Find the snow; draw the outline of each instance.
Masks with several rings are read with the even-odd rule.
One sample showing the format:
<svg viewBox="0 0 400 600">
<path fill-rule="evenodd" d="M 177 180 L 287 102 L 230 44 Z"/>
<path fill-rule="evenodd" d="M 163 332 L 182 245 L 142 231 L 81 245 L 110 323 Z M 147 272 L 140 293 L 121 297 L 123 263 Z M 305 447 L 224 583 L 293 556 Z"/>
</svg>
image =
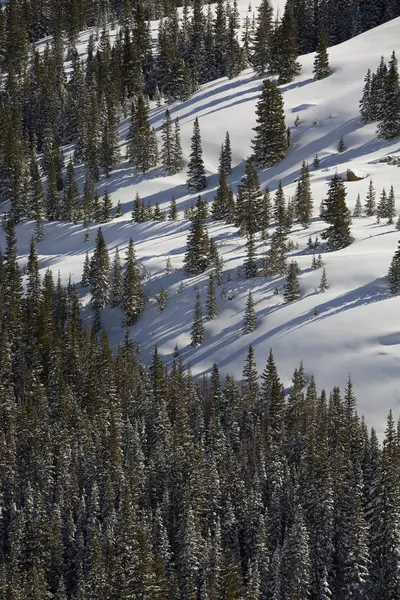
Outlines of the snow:
<svg viewBox="0 0 400 600">
<path fill-rule="evenodd" d="M 229 298 L 219 299 L 219 318 L 207 323 L 205 343 L 197 348 L 190 347 L 190 333 L 197 285 L 205 307 L 208 273 L 190 278 L 182 269 L 189 223 L 183 217 L 183 210 L 195 199 L 185 188 L 186 172 L 167 177 L 159 169 L 141 177 L 124 161 L 107 181 L 100 181 L 100 194 L 107 184 L 115 205 L 120 200 L 124 214 L 102 228 L 112 258 L 117 245 L 123 259 L 130 237 L 134 239 L 137 256 L 148 275 L 144 283 L 145 293 L 149 300 L 138 322 L 130 331 L 131 337 L 140 342 L 143 360 L 148 361 L 156 343 L 163 358 L 170 361 L 176 343 L 195 374 L 209 372 L 213 363 L 217 361 L 223 374 L 230 373 L 240 379 L 248 344 L 253 343 L 258 368 L 263 370 L 271 346 L 285 386 L 289 387 L 292 373 L 302 360 L 308 375 L 316 373 L 318 387 L 345 386 L 350 372 L 358 395 L 360 412 L 381 433 L 390 407 L 399 415 L 400 391 L 397 381 L 400 365 L 399 298 L 388 297 L 386 276 L 399 236 L 395 228 L 368 218 L 353 219 L 352 231 L 354 243 L 342 251 L 322 254 L 330 287 L 325 293 L 316 292 L 323 271 L 310 269 L 312 254 L 306 248 L 308 237 L 319 235 L 327 226 L 316 217 L 308 231 L 296 226 L 290 237 L 299 247 L 291 253 L 300 266 L 302 299 L 285 306 L 281 295 L 274 295 L 274 288 L 283 288 L 284 278 L 247 280 L 236 275 L 245 255 L 245 239 L 239 236 L 236 229 L 223 223 L 208 221 L 209 232 L 216 240 L 225 262 L 223 286 Z M 331 176 L 337 171 L 345 175 L 349 168 L 363 180 L 346 184 L 348 205 L 353 209 L 358 192 L 364 200 L 371 176 L 378 195 L 384 185 L 388 191 L 391 184 L 398 193 L 397 208 L 400 212 L 400 172 L 397 165 L 379 162 L 386 157 L 400 157 L 400 140 L 389 143 L 376 140 L 376 124 L 364 126 L 360 123 L 358 107 L 366 70 L 376 70 L 381 54 L 388 60 L 393 49 L 400 53 L 400 18 L 330 49 L 331 77 L 315 83 L 312 76 L 313 54 L 301 57 L 302 71 L 295 81 L 281 88 L 284 95 L 287 124 L 292 127 L 297 116 L 301 123 L 291 131 L 292 146 L 283 163 L 259 173 L 263 190 L 267 184 L 273 191 L 282 179 L 286 198 L 293 195 L 302 160 L 311 163 L 317 152 L 321 160 L 320 169 L 310 171 L 316 216 Z M 180 118 L 183 149 L 187 161 L 194 118 L 199 118 L 209 188 L 202 194 L 211 203 L 216 189 L 219 150 L 226 131 L 230 132 L 234 169 L 228 181 L 235 187 L 244 173 L 244 161 L 251 151 L 252 128 L 255 124 L 255 107 L 262 81 L 249 70 L 232 80 L 222 79 L 203 86 L 189 101 L 169 106 L 172 118 Z M 79 282 L 86 250 L 93 251 L 97 226 L 92 227 L 91 240 L 85 244 L 82 225 L 46 224 L 46 239 L 38 245 L 38 251 L 42 273 L 49 267 L 66 281 L 70 273 L 73 281 Z M 166 210 L 173 195 L 177 200 L 181 220 L 174 222 L 132 224 L 130 214 L 135 193 Z M 104 310 L 104 318 L 113 346 L 122 341 L 121 310 L 112 308 Z M 255 332 L 242 335 L 243 313 L 249 289 L 253 291 L 258 322 Z M 19 252 L 22 265 L 28 252 L 33 223 L 18 226 Z M 154 299 L 162 284 L 169 294 L 166 310 L 161 314 Z M 166 106 L 151 110 L 152 123 L 159 131 Z M 85 318 L 90 319 L 89 296 L 81 289 Z M 336 147 L 342 134 L 347 150 L 339 155 Z M 260 263 L 269 245 L 258 241 Z M 166 275 L 165 264 L 169 256 L 175 271 Z M 121 140 L 126 135 L 128 120 L 121 124 Z M 181 295 L 176 292 L 182 279 L 186 288 Z M 242 17 L 247 9 L 247 2 L 240 5 Z M 0 244 L 4 248 L 4 235 L 1 231 Z"/>
</svg>

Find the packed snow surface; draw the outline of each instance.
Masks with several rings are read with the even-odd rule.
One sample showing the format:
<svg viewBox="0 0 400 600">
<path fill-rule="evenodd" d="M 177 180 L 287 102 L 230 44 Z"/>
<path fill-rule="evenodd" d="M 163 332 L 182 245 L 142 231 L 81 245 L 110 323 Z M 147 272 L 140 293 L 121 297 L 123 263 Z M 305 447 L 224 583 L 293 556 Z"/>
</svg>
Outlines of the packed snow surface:
<svg viewBox="0 0 400 600">
<path fill-rule="evenodd" d="M 397 194 L 397 215 L 400 211 L 400 171 L 398 166 L 379 161 L 386 157 L 400 157 L 400 140 L 390 143 L 376 140 L 376 124 L 362 126 L 359 116 L 359 102 L 367 69 L 376 70 L 381 54 L 389 61 L 392 50 L 400 51 L 400 19 L 396 19 L 329 50 L 332 73 L 326 80 L 314 82 L 312 72 L 314 55 L 301 56 L 302 73 L 291 83 L 281 87 L 284 97 L 287 125 L 293 126 L 297 116 L 301 123 L 291 131 L 292 146 L 283 163 L 259 173 L 263 190 L 267 184 L 273 192 L 282 179 L 286 198 L 293 195 L 303 159 L 311 164 L 317 152 L 321 160 L 320 169 L 310 171 L 316 216 L 309 230 L 296 225 L 290 237 L 299 247 L 290 254 L 299 262 L 302 299 L 284 306 L 282 295 L 274 294 L 275 287 L 282 290 L 286 278 L 247 280 L 236 272 L 245 258 L 245 241 L 234 226 L 208 220 L 209 234 L 214 237 L 225 262 L 223 285 L 218 288 L 219 317 L 206 324 L 206 340 L 198 349 L 189 346 L 196 288 L 200 290 L 204 306 L 209 272 L 196 277 L 188 277 L 183 268 L 189 222 L 183 218 L 183 211 L 194 199 L 185 186 L 186 172 L 167 177 L 161 170 L 153 170 L 143 178 L 124 161 L 98 188 L 101 194 L 107 185 L 115 204 L 120 200 L 124 215 L 101 227 L 112 258 L 117 245 L 123 258 L 130 236 L 134 240 L 137 256 L 147 275 L 143 285 L 148 301 L 138 323 L 130 329 L 130 336 L 140 343 L 143 360 L 149 361 L 155 344 L 166 361 L 171 360 L 176 343 L 195 374 L 207 373 L 216 361 L 224 374 L 231 373 L 239 379 L 249 344 L 253 343 L 258 369 L 263 369 L 271 346 L 285 385 L 289 388 L 292 373 L 302 360 L 308 375 L 316 373 L 318 387 L 344 386 L 351 373 L 361 412 L 381 433 L 390 407 L 398 417 L 400 396 L 400 298 L 389 296 L 386 275 L 400 235 L 392 225 L 377 224 L 375 218 L 353 219 L 352 232 L 355 241 L 346 249 L 331 254 L 321 250 L 330 288 L 325 293 L 317 292 L 322 270 L 311 271 L 312 254 L 306 249 L 308 237 L 320 235 L 327 225 L 318 219 L 320 201 L 325 197 L 329 180 L 336 170 L 344 176 L 349 168 L 363 180 L 346 184 L 348 205 L 352 210 L 358 193 L 363 203 L 371 176 L 378 195 L 384 185 L 388 192 L 392 184 Z M 187 161 L 194 118 L 199 117 L 208 185 L 203 195 L 211 204 L 216 188 L 219 151 L 227 130 L 230 134 L 234 168 L 228 180 L 235 189 L 244 171 L 244 162 L 251 152 L 252 129 L 255 125 L 255 108 L 262 82 L 250 69 L 233 80 L 221 79 L 205 85 L 188 101 L 169 106 L 172 118 L 179 117 L 184 154 Z M 46 239 L 37 246 L 42 273 L 49 267 L 66 281 L 69 275 L 79 284 L 86 250 L 93 252 L 97 226 L 92 227 L 90 242 L 85 243 L 83 225 L 57 224 L 46 225 Z M 147 202 L 167 210 L 173 195 L 178 200 L 179 221 L 135 224 L 131 221 L 131 210 L 136 191 Z M 120 308 L 104 310 L 103 318 L 114 346 L 122 340 L 124 333 Z M 243 313 L 249 289 L 253 291 L 259 325 L 252 334 L 242 335 Z M 18 226 L 19 254 L 24 265 L 34 224 L 30 223 Z M 159 132 L 167 105 L 151 109 L 151 122 Z M 169 294 L 166 310 L 160 314 L 155 298 L 162 284 Z M 81 288 L 85 319 L 91 319 L 90 298 L 87 289 Z M 269 243 L 257 241 L 260 265 Z M 128 125 L 128 119 L 121 124 L 121 144 L 123 148 Z M 342 135 L 347 151 L 338 154 L 337 143 Z M 174 272 L 167 274 L 165 267 L 169 256 Z M 223 287 L 228 292 L 225 299 L 219 297 Z M 245 15 L 248 4 L 243 3 L 240 14 Z M 177 293 L 182 280 L 185 291 Z M 4 248 L 4 236 L 1 232 L 0 242 Z"/>
</svg>

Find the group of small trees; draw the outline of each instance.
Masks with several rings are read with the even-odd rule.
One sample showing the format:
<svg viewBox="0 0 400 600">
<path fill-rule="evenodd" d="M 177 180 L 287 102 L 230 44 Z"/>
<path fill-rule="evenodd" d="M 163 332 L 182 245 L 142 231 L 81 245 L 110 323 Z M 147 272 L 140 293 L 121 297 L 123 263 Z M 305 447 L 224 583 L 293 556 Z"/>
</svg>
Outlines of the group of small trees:
<svg viewBox="0 0 400 600">
<path fill-rule="evenodd" d="M 367 123 L 378 121 L 378 127 L 377 132 L 379 137 L 390 140 L 400 135 L 400 88 L 397 59 L 394 50 L 387 66 L 382 55 L 380 64 L 376 72 L 371 74 L 370 70 L 367 71 L 363 93 L 360 103 L 360 110 L 362 122 Z"/>
<path fill-rule="evenodd" d="M 124 326 L 132 326 L 137 320 L 144 307 L 145 301 L 141 283 L 142 277 L 135 255 L 133 240 L 130 238 L 123 272 L 118 247 L 116 249 L 111 269 L 109 255 L 101 228 L 99 228 L 96 239 L 94 253 L 90 259 L 87 251 L 84 263 L 82 277 L 82 286 L 90 286 L 90 289 L 95 316 L 95 323 L 96 329 L 100 329 L 100 311 L 108 305 L 115 307 L 120 305 L 125 314 Z"/>
<path fill-rule="evenodd" d="M 393 185 L 390 187 L 389 194 L 387 194 L 386 189 L 383 188 L 377 204 L 376 197 L 376 191 L 374 187 L 372 179 L 370 180 L 364 205 L 364 214 L 369 217 L 376 216 L 378 222 L 382 219 L 387 219 L 387 224 L 393 224 L 396 213 L 396 208 L 395 195 Z M 363 210 L 360 195 L 358 195 L 353 215 L 353 217 L 361 217 L 363 214 Z"/>
</svg>

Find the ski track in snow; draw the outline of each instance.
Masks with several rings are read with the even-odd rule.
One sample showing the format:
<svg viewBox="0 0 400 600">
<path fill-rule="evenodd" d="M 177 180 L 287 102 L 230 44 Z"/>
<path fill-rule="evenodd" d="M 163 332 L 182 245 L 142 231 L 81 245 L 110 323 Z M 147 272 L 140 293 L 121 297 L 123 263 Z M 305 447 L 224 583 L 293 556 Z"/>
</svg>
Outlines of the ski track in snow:
<svg viewBox="0 0 400 600">
<path fill-rule="evenodd" d="M 294 368 L 303 360 L 307 375 L 316 374 L 318 387 L 344 386 L 350 372 L 359 398 L 359 411 L 381 433 L 390 407 L 399 416 L 400 330 L 400 299 L 388 296 L 386 274 L 400 235 L 395 228 L 368 218 L 353 219 L 352 231 L 354 243 L 343 251 L 322 254 L 330 288 L 324 293 L 316 292 L 322 272 L 310 270 L 312 254 L 306 248 L 308 237 L 320 234 L 327 226 L 316 217 L 308 231 L 295 226 L 291 238 L 300 246 L 290 254 L 299 262 L 302 299 L 290 305 L 284 305 L 282 297 L 274 294 L 274 288 L 283 288 L 284 278 L 247 280 L 237 277 L 237 268 L 244 262 L 245 240 L 239 236 L 236 229 L 221 222 L 208 222 L 209 232 L 216 240 L 225 262 L 223 286 L 218 288 L 219 317 L 206 324 L 206 337 L 203 346 L 190 348 L 190 333 L 197 285 L 205 305 L 208 273 L 189 278 L 182 268 L 189 224 L 183 217 L 183 210 L 195 199 L 185 188 L 186 171 L 171 177 L 156 169 L 141 178 L 125 161 L 108 178 L 99 182 L 99 193 L 108 187 L 115 205 L 120 200 L 124 216 L 101 226 L 112 258 L 118 245 L 123 259 L 130 236 L 134 241 L 138 259 L 148 274 L 144 287 L 148 301 L 144 312 L 129 334 L 140 342 L 143 360 L 148 361 L 157 342 L 162 358 L 170 361 L 176 343 L 180 348 L 185 362 L 189 361 L 195 374 L 209 372 L 214 361 L 219 364 L 222 374 L 231 373 L 240 379 L 249 342 L 253 343 L 258 369 L 263 370 L 271 346 L 284 384 L 288 388 Z M 292 130 L 292 146 L 283 162 L 259 173 L 263 190 L 267 184 L 273 191 L 282 179 L 286 198 L 293 195 L 303 159 L 311 164 L 316 152 L 321 160 L 320 170 L 310 170 L 316 216 L 330 178 L 336 170 L 344 175 L 349 168 L 365 179 L 346 184 L 348 206 L 353 210 L 357 194 L 364 200 L 371 175 L 378 197 L 383 186 L 388 190 L 392 184 L 397 194 L 397 215 L 400 211 L 400 167 L 378 162 L 385 156 L 400 157 L 400 140 L 389 143 L 376 140 L 376 124 L 362 126 L 358 111 L 366 69 L 376 70 L 381 54 L 388 60 L 393 49 L 400 54 L 400 19 L 396 19 L 329 50 L 332 76 L 316 83 L 312 78 L 313 54 L 301 57 L 302 72 L 291 84 L 281 86 L 284 96 L 287 125 L 292 126 L 298 115 L 301 124 Z M 187 161 L 194 118 L 199 117 L 208 185 L 202 196 L 211 202 L 216 188 L 219 151 L 226 131 L 230 133 L 234 167 L 228 181 L 235 188 L 244 172 L 244 161 L 251 151 L 252 128 L 255 124 L 255 108 L 262 80 L 249 70 L 232 80 L 222 79 L 206 84 L 188 101 L 170 106 L 171 117 L 180 119 L 183 150 Z M 41 272 L 50 267 L 56 275 L 59 269 L 65 282 L 71 273 L 72 281 L 79 282 L 86 250 L 93 251 L 97 226 L 92 227 L 90 242 L 85 244 L 82 225 L 48 223 L 46 227 L 46 239 L 38 245 Z M 132 224 L 130 214 L 136 191 L 144 200 L 167 210 L 173 194 L 177 201 L 181 220 L 174 222 Z M 121 309 L 106 308 L 103 317 L 113 346 L 122 342 Z M 243 313 L 249 288 L 253 291 L 258 321 L 255 332 L 242 335 Z M 34 223 L 24 223 L 17 228 L 21 266 L 25 265 Z M 162 284 L 169 294 L 166 310 L 160 314 L 154 297 Z M 151 122 L 159 131 L 167 105 L 151 110 Z M 91 314 L 87 290 L 80 288 L 85 319 L 89 321 Z M 341 134 L 348 149 L 340 155 L 336 148 Z M 258 242 L 260 264 L 269 244 Z M 129 124 L 126 119 L 121 125 L 121 147 Z M 88 37 L 87 31 L 81 36 L 80 53 L 84 52 Z M 169 256 L 175 271 L 166 275 L 165 264 Z M 243 18 L 247 10 L 247 1 L 238 4 Z M 222 287 L 226 289 L 231 300 L 219 298 Z M 83 170 L 79 167 L 77 173 L 79 183 L 83 185 Z M 186 288 L 181 295 L 176 292 L 182 279 Z M 0 245 L 4 248 L 4 231 L 0 235 Z"/>
</svg>

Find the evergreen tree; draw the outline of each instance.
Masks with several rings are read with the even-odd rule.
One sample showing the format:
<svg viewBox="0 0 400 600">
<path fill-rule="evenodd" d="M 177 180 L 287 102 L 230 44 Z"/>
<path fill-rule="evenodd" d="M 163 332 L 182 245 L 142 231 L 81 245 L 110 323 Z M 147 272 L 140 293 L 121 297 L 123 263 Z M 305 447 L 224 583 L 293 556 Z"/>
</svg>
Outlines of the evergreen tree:
<svg viewBox="0 0 400 600">
<path fill-rule="evenodd" d="M 344 142 L 343 137 L 344 136 L 341 136 L 339 141 L 337 149 L 339 153 L 342 153 L 347 149 Z"/>
<path fill-rule="evenodd" d="M 278 84 L 290 83 L 296 75 L 300 74 L 300 66 L 297 61 L 298 53 L 298 49 L 296 37 L 296 29 L 292 11 L 289 3 L 285 8 L 284 14 L 281 22 L 274 31 L 272 45 L 272 58 L 270 70 L 273 74 L 278 75 Z"/>
<path fill-rule="evenodd" d="M 323 201 L 323 213 L 322 218 L 330 224 L 330 227 L 323 233 L 322 237 L 327 240 L 328 250 L 338 250 L 347 246 L 351 243 L 350 227 L 351 225 L 351 215 L 346 203 L 346 191 L 344 183 L 341 177 L 336 173 L 332 178 L 329 184 L 328 194 L 327 198 Z"/>
<path fill-rule="evenodd" d="M 315 169 L 319 169 L 320 167 L 320 160 L 318 154 L 316 154 L 313 161 L 313 168 Z"/>
<path fill-rule="evenodd" d="M 273 25 L 272 21 L 273 17 L 273 9 L 270 0 L 263 0 L 258 7 L 257 12 L 256 28 L 254 37 L 253 52 L 251 59 L 254 69 L 258 75 L 264 75 L 271 63 L 271 50 L 273 31 Z"/>
<path fill-rule="evenodd" d="M 85 259 L 83 265 L 83 269 L 82 276 L 81 280 L 82 286 L 87 287 L 90 283 L 90 276 L 91 266 L 88 251 L 86 251 Z"/>
<path fill-rule="evenodd" d="M 176 221 L 177 219 L 177 205 L 175 197 L 173 196 L 171 200 L 169 214 L 168 218 L 172 221 Z"/>
<path fill-rule="evenodd" d="M 214 219 L 223 219 L 227 217 L 228 211 L 229 197 L 229 193 L 230 189 L 227 183 L 225 169 L 221 168 L 219 174 L 219 180 L 216 195 L 212 204 L 212 209 L 211 214 Z"/>
<path fill-rule="evenodd" d="M 363 97 L 360 101 L 360 109 L 361 119 L 362 123 L 368 123 L 374 120 L 374 116 L 372 107 L 371 94 L 371 71 L 369 68 L 364 79 Z"/>
<path fill-rule="evenodd" d="M 353 213 L 353 217 L 356 218 L 358 218 L 362 217 L 362 206 L 360 196 L 360 194 L 358 194 L 355 206 Z"/>
<path fill-rule="evenodd" d="M 174 137 L 171 118 L 169 111 L 167 108 L 165 115 L 165 119 L 162 125 L 161 130 L 162 147 L 161 148 L 161 160 L 163 169 L 169 174 L 175 173 L 174 152 Z"/>
<path fill-rule="evenodd" d="M 215 276 L 213 272 L 211 272 L 209 278 L 208 286 L 207 291 L 206 316 L 207 320 L 212 320 L 218 316 L 218 306 L 216 297 L 215 286 Z"/>
<path fill-rule="evenodd" d="M 298 266 L 296 262 L 292 261 L 289 266 L 287 279 L 283 295 L 286 303 L 289 303 L 299 299 L 301 296 L 300 285 L 297 278 L 298 272 Z"/>
<path fill-rule="evenodd" d="M 394 255 L 389 268 L 388 277 L 389 290 L 392 295 L 398 295 L 400 292 L 400 241 L 399 246 Z"/>
<path fill-rule="evenodd" d="M 190 191 L 198 192 L 202 190 L 206 187 L 206 179 L 204 165 L 202 157 L 202 152 L 200 132 L 198 119 L 196 116 L 194 123 L 190 157 L 188 165 L 188 173 L 187 186 Z"/>
<path fill-rule="evenodd" d="M 385 188 L 383 188 L 380 197 L 376 212 L 378 223 L 381 218 L 385 218 L 387 213 L 387 202 L 388 202 Z"/>
<path fill-rule="evenodd" d="M 253 233 L 250 233 L 246 245 L 246 256 L 244 264 L 245 273 L 245 277 L 248 278 L 257 277 L 257 263 L 255 245 L 254 237 Z"/>
<path fill-rule="evenodd" d="M 389 66 L 388 72 L 385 78 L 382 103 L 383 103 L 381 120 L 378 125 L 378 137 L 389 140 L 395 138 L 400 135 L 400 118 L 399 114 L 400 108 L 400 89 L 397 59 L 393 51 Z"/>
<path fill-rule="evenodd" d="M 376 213 L 376 193 L 373 184 L 372 179 L 370 179 L 368 190 L 366 198 L 365 205 L 366 216 L 370 217 L 375 215 Z"/>
<path fill-rule="evenodd" d="M 286 128 L 284 115 L 282 95 L 275 83 L 267 78 L 263 83 L 261 95 L 256 107 L 256 116 L 257 126 L 253 129 L 256 133 L 253 143 L 254 159 L 258 166 L 263 168 L 271 166 L 280 161 L 285 157 L 287 149 Z"/>
<path fill-rule="evenodd" d="M 257 319 L 255 310 L 254 306 L 254 302 L 251 290 L 249 290 L 244 313 L 244 319 L 243 332 L 246 334 L 251 333 L 256 327 L 257 323 Z"/>
<path fill-rule="evenodd" d="M 222 168 L 227 176 L 231 173 L 232 167 L 232 153 L 230 139 L 229 132 L 226 132 L 225 138 L 223 146 L 222 160 L 220 166 L 220 172 Z"/>
<path fill-rule="evenodd" d="M 329 58 L 327 50 L 328 46 L 328 41 L 327 36 L 325 30 L 322 30 L 320 37 L 315 55 L 314 64 L 314 76 L 316 80 L 320 80 L 325 78 L 329 76 L 330 72 L 329 63 Z"/>
<path fill-rule="evenodd" d="M 112 212 L 112 200 L 107 188 L 106 187 L 103 199 L 102 208 L 102 222 L 107 222 L 111 221 L 113 217 Z"/>
<path fill-rule="evenodd" d="M 236 224 L 240 229 L 242 234 L 250 235 L 256 233 L 260 228 L 260 222 L 262 206 L 262 197 L 258 175 L 254 165 L 253 161 L 250 157 L 246 162 L 245 174 L 241 182 L 238 186 L 238 193 L 236 201 Z"/>
<path fill-rule="evenodd" d="M 115 252 L 111 273 L 111 291 L 110 298 L 111 306 L 115 307 L 121 304 L 122 298 L 122 269 L 118 246 L 117 245 Z"/>
<path fill-rule="evenodd" d="M 136 260 L 133 240 L 130 239 L 126 258 L 125 269 L 123 280 L 122 303 L 122 307 L 125 313 L 125 323 L 127 327 L 132 326 L 137 320 L 141 312 L 143 311 L 145 302 L 141 284 L 141 279 L 140 270 Z"/>
<path fill-rule="evenodd" d="M 139 95 L 137 105 L 132 104 L 131 123 L 127 138 L 127 156 L 130 162 L 144 174 L 151 168 L 156 166 L 158 158 L 157 145 L 153 130 L 150 125 L 148 117 L 148 109 L 145 101 L 143 95 Z"/>
<path fill-rule="evenodd" d="M 310 225 L 313 209 L 313 201 L 311 193 L 309 170 L 308 165 L 303 161 L 301 173 L 296 190 L 295 199 L 295 214 L 297 219 L 303 227 L 307 227 Z"/>
<path fill-rule="evenodd" d="M 326 271 L 324 267 L 322 274 L 319 288 L 320 292 L 324 292 L 329 288 L 327 280 Z"/>
<path fill-rule="evenodd" d="M 196 295 L 195 307 L 194 312 L 194 319 L 191 332 L 191 345 L 196 347 L 202 344 L 204 340 L 204 327 L 202 310 L 201 305 L 200 295 L 199 290 Z"/>
<path fill-rule="evenodd" d="M 197 212 L 192 222 L 190 231 L 187 240 L 187 250 L 184 261 L 187 272 L 194 275 L 204 272 L 209 267 L 210 263 L 209 239 L 206 227 L 203 220 L 198 212 Z"/>
<path fill-rule="evenodd" d="M 394 222 L 394 218 L 396 215 L 395 197 L 393 185 L 392 185 L 390 189 L 390 190 L 387 202 L 387 208 L 385 217 L 388 219 L 387 223 L 389 224 L 393 224 Z"/>
<path fill-rule="evenodd" d="M 101 228 L 99 228 L 97 233 L 95 250 L 92 259 L 90 273 L 90 282 L 92 301 L 95 308 L 100 309 L 104 308 L 109 303 L 110 279 L 110 262 L 107 248 Z"/>
<path fill-rule="evenodd" d="M 162 312 L 165 310 L 168 297 L 168 292 L 161 286 L 159 293 L 156 296 L 156 300 L 158 304 L 160 312 Z"/>
<path fill-rule="evenodd" d="M 183 156 L 181 143 L 179 119 L 177 118 L 175 119 L 174 128 L 172 153 L 173 155 L 173 163 L 174 173 L 180 172 L 183 168 Z"/>
</svg>

